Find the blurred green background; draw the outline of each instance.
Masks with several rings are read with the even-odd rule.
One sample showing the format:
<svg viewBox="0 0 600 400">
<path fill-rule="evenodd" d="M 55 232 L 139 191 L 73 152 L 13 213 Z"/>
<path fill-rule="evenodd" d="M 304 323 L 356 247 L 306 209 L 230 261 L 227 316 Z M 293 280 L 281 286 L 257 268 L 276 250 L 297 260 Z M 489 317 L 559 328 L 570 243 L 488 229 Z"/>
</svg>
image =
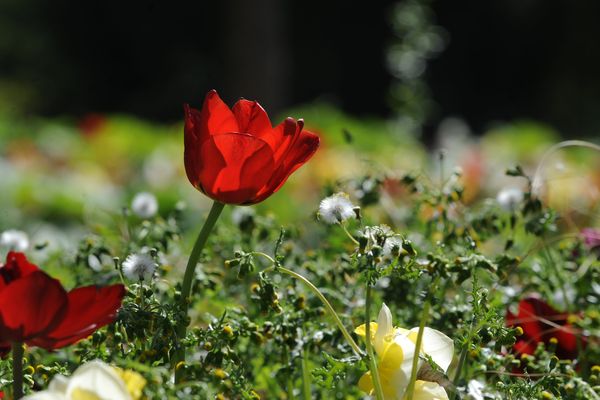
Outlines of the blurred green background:
<svg viewBox="0 0 600 400">
<path fill-rule="evenodd" d="M 199 108 L 205 93 L 215 87 L 230 105 L 239 97 L 259 100 L 276 124 L 287 115 L 305 119 L 307 128 L 322 136 L 322 147 L 313 160 L 294 175 L 284 189 L 258 208 L 275 211 L 283 222 L 312 213 L 326 191 L 345 179 L 370 176 L 392 181 L 413 170 L 437 176 L 441 167 L 448 177 L 453 168 L 461 167 L 466 202 L 493 196 L 502 188 L 514 184 L 503 172 L 519 162 L 531 175 L 545 150 L 564 137 L 594 137 L 600 123 L 596 105 L 600 100 L 600 57 L 595 45 L 600 29 L 593 18 L 600 10 L 600 2 L 522 1 L 452 2 L 413 0 L 364 3 L 265 0 L 254 3 L 237 0 L 218 2 L 155 1 L 100 2 L 1 0 L 0 9 L 0 231 L 16 226 L 42 238 L 58 238 L 54 226 L 78 228 L 101 213 L 118 213 L 139 190 L 157 194 L 162 212 L 168 212 L 182 199 L 192 211 L 208 207 L 208 200 L 189 186 L 182 166 L 182 104 L 188 102 Z M 589 149 L 558 153 L 543 172 L 549 184 L 544 194 L 558 207 L 581 210 L 593 221 L 599 183 L 597 158 Z M 438 161 L 439 151 L 445 152 L 442 165 Z"/>
</svg>

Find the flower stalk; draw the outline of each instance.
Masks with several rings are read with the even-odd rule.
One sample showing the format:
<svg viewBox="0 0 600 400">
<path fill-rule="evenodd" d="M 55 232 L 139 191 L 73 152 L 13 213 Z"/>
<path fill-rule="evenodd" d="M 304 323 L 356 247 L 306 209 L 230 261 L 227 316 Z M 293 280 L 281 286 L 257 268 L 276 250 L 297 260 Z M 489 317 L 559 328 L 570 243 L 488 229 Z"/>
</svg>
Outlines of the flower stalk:
<svg viewBox="0 0 600 400">
<path fill-rule="evenodd" d="M 370 327 L 371 329 L 370 307 L 372 302 L 371 295 L 371 285 L 367 282 L 366 293 L 365 309 L 366 317 L 366 323 L 365 327 L 366 333 L 366 344 L 367 352 L 369 359 L 369 367 L 376 397 L 377 400 L 384 400 L 384 397 L 377 366 L 377 361 L 374 354 L 373 350 L 373 346 L 371 342 L 371 334 Z"/>
<path fill-rule="evenodd" d="M 425 327 L 425 325 L 428 319 L 431 305 L 431 297 L 438 285 L 439 277 L 437 277 L 434 281 L 428 294 L 425 301 L 422 312 L 417 337 L 414 356 L 412 364 L 411 375 L 405 398 L 408 400 L 413 400 L 414 390 L 418 372 L 418 366 Z"/>
<path fill-rule="evenodd" d="M 190 254 L 184 275 L 181 293 L 182 309 L 187 316 L 189 308 L 191 288 L 197 264 L 203 249 L 225 205 L 225 204 L 215 200 L 203 225 Z M 176 367 L 180 362 L 185 361 L 185 348 L 183 346 L 175 353 L 172 365 Z M 183 338 L 186 336 L 187 324 L 183 322 L 177 329 L 178 338 Z M 175 379 L 178 383 L 181 378 L 180 369 L 176 369 Z"/>
<path fill-rule="evenodd" d="M 360 348 L 353 339 L 350 334 L 344 326 L 341 320 L 329 302 L 317 287 L 305 277 L 293 271 L 280 266 L 275 267 L 275 261 L 273 258 L 263 253 L 254 253 L 264 256 L 271 261 L 274 265 L 271 266 L 263 270 L 263 273 L 269 272 L 275 270 L 291 276 L 303 282 L 319 299 L 323 304 L 330 315 L 334 320 L 336 324 L 342 333 L 342 334 L 356 355 L 362 358 L 363 353 Z"/>
<path fill-rule="evenodd" d="M 15 342 L 12 346 L 12 354 L 13 376 L 13 398 L 17 400 L 23 397 L 23 357 L 24 353 L 23 344 L 19 342 Z"/>
</svg>

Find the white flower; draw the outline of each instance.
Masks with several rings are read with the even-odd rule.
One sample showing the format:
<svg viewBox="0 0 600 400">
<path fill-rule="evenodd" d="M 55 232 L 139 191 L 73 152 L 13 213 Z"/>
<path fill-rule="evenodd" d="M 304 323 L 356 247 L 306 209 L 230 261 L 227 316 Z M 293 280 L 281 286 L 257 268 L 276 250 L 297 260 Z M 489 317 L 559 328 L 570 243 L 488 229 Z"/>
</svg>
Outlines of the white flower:
<svg viewBox="0 0 600 400">
<path fill-rule="evenodd" d="M 473 400 L 484 400 L 484 387 L 485 387 L 484 383 L 474 379 L 473 379 L 468 382 L 467 389 L 467 393 L 470 397 Z"/>
<path fill-rule="evenodd" d="M 97 256 L 93 254 L 89 254 L 88 257 L 87 262 L 88 260 L 88 266 L 93 270 L 97 272 L 101 271 L 102 267 L 102 264 L 100 260 Z"/>
<path fill-rule="evenodd" d="M 135 214 L 141 218 L 147 219 L 153 217 L 157 213 L 158 209 L 158 202 L 156 198 L 152 193 L 144 192 L 140 192 L 134 196 L 131 205 L 132 210 Z"/>
<path fill-rule="evenodd" d="M 118 370 L 98 360 L 94 360 L 82 365 L 74 372 L 70 378 L 60 375 L 56 375 L 50 383 L 47 390 L 34 393 L 23 398 L 23 400 L 69 400 L 86 399 L 109 400 L 131 400 L 141 398 L 141 391 L 146 382 L 139 374 L 126 371 L 120 374 Z"/>
<path fill-rule="evenodd" d="M 383 304 L 378 317 L 377 323 L 370 323 L 371 341 L 378 358 L 380 380 L 382 384 L 385 400 L 394 400 L 403 399 L 411 377 L 413 360 L 415 356 L 416 344 L 419 328 L 413 328 L 409 330 L 401 328 L 394 328 L 391 313 L 388 307 Z M 425 327 L 422 338 L 421 354 L 428 356 L 446 373 L 454 354 L 454 343 L 448 336 L 434 329 Z M 448 396 L 444 388 L 437 383 L 418 379 L 415 383 L 414 392 L 414 398 L 422 400 L 448 400 Z M 359 388 L 368 393 L 373 392 L 373 384 L 369 371 L 360 378 Z M 366 325 L 360 325 L 354 332 L 361 336 L 366 336 Z M 417 362 L 419 369 L 425 361 L 421 359 Z"/>
<path fill-rule="evenodd" d="M 147 282 L 151 280 L 157 267 L 157 265 L 153 258 L 148 254 L 141 254 L 130 254 L 122 264 L 123 273 L 129 280 L 142 280 Z"/>
<path fill-rule="evenodd" d="M 517 208 L 518 204 L 522 202 L 524 197 L 523 191 L 517 188 L 506 188 L 499 192 L 496 199 L 500 206 L 504 209 L 508 211 L 513 211 Z"/>
<path fill-rule="evenodd" d="M 234 207 L 231 213 L 231 217 L 232 221 L 235 225 L 240 226 L 245 223 L 252 220 L 251 219 L 255 216 L 255 212 L 253 208 L 249 207 Z"/>
<path fill-rule="evenodd" d="M 18 230 L 5 230 L 0 236 L 0 246 L 8 248 L 10 250 L 15 251 L 22 252 L 28 249 L 30 244 L 28 236 L 25 232 Z"/>
<path fill-rule="evenodd" d="M 351 218 L 356 217 L 354 206 L 345 193 L 337 193 L 324 199 L 320 202 L 318 214 L 319 218 L 330 224 L 340 223 Z"/>
<path fill-rule="evenodd" d="M 402 246 L 403 242 L 401 238 L 398 236 L 391 236 L 386 238 L 383 248 L 383 255 L 387 256 L 391 256 L 399 254 L 402 250 Z"/>
</svg>

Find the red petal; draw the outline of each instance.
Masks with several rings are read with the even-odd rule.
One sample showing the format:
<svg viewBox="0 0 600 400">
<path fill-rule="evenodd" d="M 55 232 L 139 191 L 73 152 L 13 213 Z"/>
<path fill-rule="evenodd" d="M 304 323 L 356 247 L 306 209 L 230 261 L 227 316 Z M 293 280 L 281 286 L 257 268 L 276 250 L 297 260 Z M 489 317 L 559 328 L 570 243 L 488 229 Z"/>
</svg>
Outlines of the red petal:
<svg viewBox="0 0 600 400">
<path fill-rule="evenodd" d="M 194 119 L 195 126 L 194 130 L 197 136 L 199 131 L 200 137 L 204 137 L 207 135 L 213 135 L 232 132 L 239 132 L 239 128 L 234 115 L 230 109 L 221 99 L 215 90 L 211 90 L 207 94 L 204 101 L 203 106 L 198 118 Z"/>
<path fill-rule="evenodd" d="M 273 128 L 272 127 L 268 116 L 264 109 L 255 101 L 249 101 L 241 98 L 233 107 L 233 112 L 237 121 L 240 133 L 247 133 L 261 138 L 266 135 L 270 134 Z"/>
<path fill-rule="evenodd" d="M 61 322 L 65 314 L 68 302 L 66 292 L 58 281 L 51 278 L 42 271 L 36 271 L 7 285 L 0 293 L 0 342 L 21 342 L 49 332 Z"/>
<path fill-rule="evenodd" d="M 544 340 L 543 337 L 546 327 L 539 319 L 544 317 L 539 312 L 539 304 L 540 300 L 535 298 L 527 298 L 520 301 L 519 306 L 518 318 L 514 321 L 515 325 L 521 326 L 525 336 L 535 341 L 536 343 Z"/>
<path fill-rule="evenodd" d="M 290 147 L 299 136 L 303 125 L 303 121 L 298 121 L 298 123 L 292 118 L 288 117 L 281 123 L 277 127 L 273 128 L 271 132 L 261 137 L 264 140 L 270 145 L 273 150 L 275 163 L 278 164 L 284 155 L 289 151 Z"/>
<path fill-rule="evenodd" d="M 281 188 L 291 174 L 311 158 L 318 148 L 320 140 L 318 136 L 306 131 L 301 131 L 297 140 L 291 146 L 287 153 L 283 155 L 279 165 L 275 165 L 275 172 L 265 187 L 260 192 L 255 202 L 261 202 Z"/>
<path fill-rule="evenodd" d="M 57 349 L 74 343 L 88 336 L 101 327 L 113 322 L 120 307 L 125 291 L 124 285 L 119 284 L 101 288 L 94 286 L 81 287 L 68 292 L 68 310 L 62 322 L 50 332 L 43 336 L 29 341 L 28 344 L 44 348 L 48 350 Z"/>
<path fill-rule="evenodd" d="M 535 343 L 531 341 L 522 340 L 518 340 L 513 347 L 516 353 L 521 354 L 534 354 L 535 351 L 537 347 L 537 343 Z"/>
<path fill-rule="evenodd" d="M 216 135 L 202 145 L 200 154 L 195 154 L 193 158 L 193 165 L 198 178 L 198 187 L 211 198 L 227 204 L 247 204 L 252 203 L 258 192 L 266 183 L 273 174 L 274 165 L 271 148 L 261 139 L 246 134 L 230 133 L 228 134 Z M 188 169 L 188 162 L 185 169 Z"/>
<path fill-rule="evenodd" d="M 0 270 L 0 290 L 13 281 L 24 277 L 34 272 L 39 270 L 39 268 L 33 264 L 29 263 L 26 257 L 23 253 L 15 252 L 8 252 L 6 263 Z"/>
</svg>

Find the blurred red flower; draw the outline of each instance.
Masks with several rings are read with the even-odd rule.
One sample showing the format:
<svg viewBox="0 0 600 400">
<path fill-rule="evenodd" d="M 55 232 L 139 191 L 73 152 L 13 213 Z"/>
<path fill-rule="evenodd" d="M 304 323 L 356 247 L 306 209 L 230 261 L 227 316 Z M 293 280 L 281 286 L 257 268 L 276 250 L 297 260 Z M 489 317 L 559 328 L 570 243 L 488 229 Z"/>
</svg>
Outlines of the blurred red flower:
<svg viewBox="0 0 600 400">
<path fill-rule="evenodd" d="M 67 293 L 58 280 L 53 279 L 33 264 L 29 263 L 24 254 L 15 252 L 9 252 L 5 265 L 0 266 L 0 354 L 6 354 L 10 349 L 11 343 L 24 343 L 50 350 L 57 349 L 74 343 L 88 336 L 99 328 L 114 321 L 125 292 L 124 286 L 120 284 L 103 287 L 89 286 L 77 288 Z"/>
<path fill-rule="evenodd" d="M 214 200 L 224 203 L 246 205 L 261 202 L 278 190 L 292 173 L 310 159 L 319 146 L 319 138 L 314 134 L 303 130 L 304 121 L 287 118 L 280 124 L 273 128 L 266 112 L 257 102 L 240 99 L 231 109 L 221 100 L 216 91 L 212 90 L 207 94 L 201 112 L 185 104 L 184 154 L 186 173 L 192 185 Z"/>
<path fill-rule="evenodd" d="M 533 354 L 539 343 L 549 344 L 552 338 L 556 338 L 556 356 L 562 359 L 574 359 L 577 355 L 577 338 L 579 331 L 568 322 L 569 313 L 561 313 L 539 298 L 535 296 L 529 296 L 519 302 L 518 312 L 515 316 L 509 309 L 506 317 L 507 325 L 513 327 L 520 326 L 524 333 L 519 337 L 513 348 L 518 354 Z M 582 336 L 582 344 L 584 340 Z"/>
</svg>

